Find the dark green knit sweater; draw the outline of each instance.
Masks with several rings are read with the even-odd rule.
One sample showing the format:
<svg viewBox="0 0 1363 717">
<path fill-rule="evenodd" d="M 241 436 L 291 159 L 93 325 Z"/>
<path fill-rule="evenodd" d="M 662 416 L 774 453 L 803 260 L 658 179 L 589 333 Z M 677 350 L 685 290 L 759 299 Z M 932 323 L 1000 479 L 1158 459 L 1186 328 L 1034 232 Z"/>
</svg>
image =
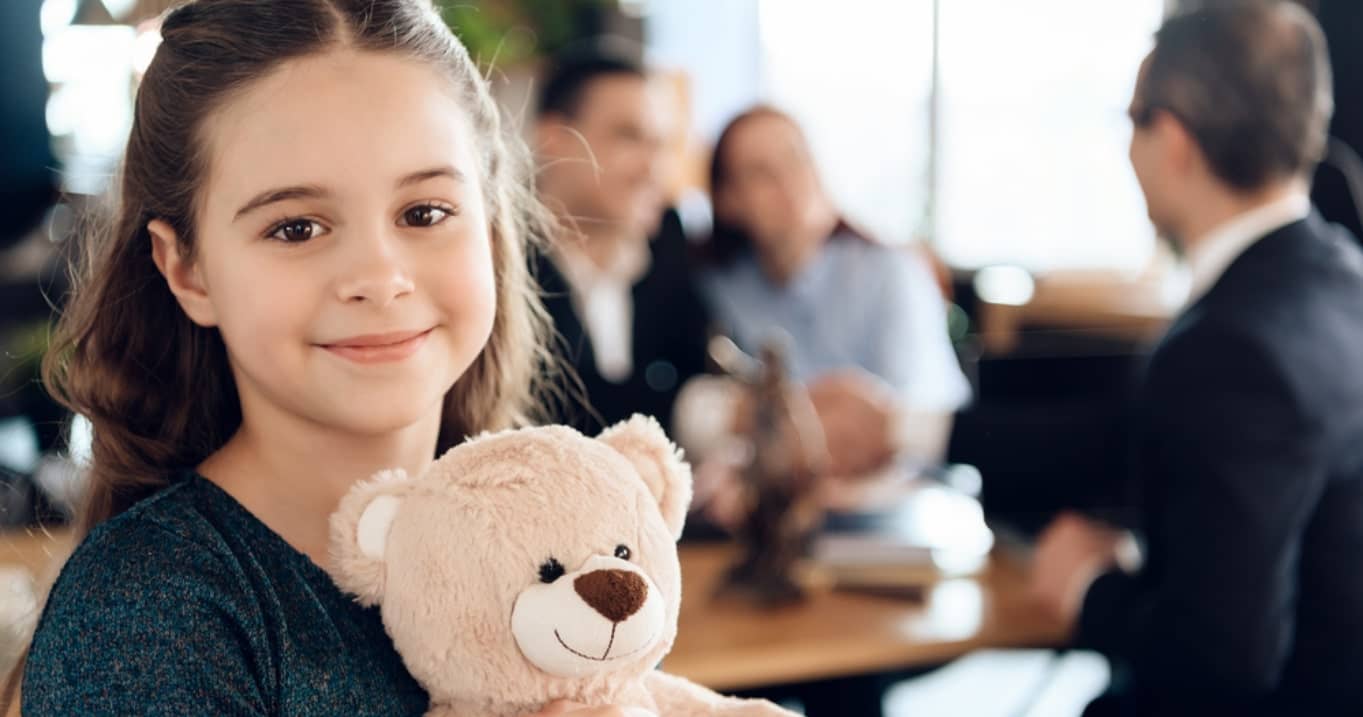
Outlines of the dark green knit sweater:
<svg viewBox="0 0 1363 717">
<path fill-rule="evenodd" d="M 362 608 L 333 585 L 327 574 L 207 479 L 190 474 L 92 531 L 62 570 L 38 626 L 23 682 L 23 714 L 27 717 L 54 715 L 383 715 L 422 715 L 427 707 L 427 696 L 406 670 L 385 633 L 377 610 Z"/>
</svg>

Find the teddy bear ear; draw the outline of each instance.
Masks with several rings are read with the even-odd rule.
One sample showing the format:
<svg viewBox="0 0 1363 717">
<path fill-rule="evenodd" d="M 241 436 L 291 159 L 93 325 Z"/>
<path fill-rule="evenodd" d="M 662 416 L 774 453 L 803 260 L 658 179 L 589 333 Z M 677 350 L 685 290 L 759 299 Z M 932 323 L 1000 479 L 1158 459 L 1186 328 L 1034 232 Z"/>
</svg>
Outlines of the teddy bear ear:
<svg viewBox="0 0 1363 717">
<path fill-rule="evenodd" d="M 330 520 L 330 572 L 333 579 L 342 589 L 355 595 L 364 606 L 377 604 L 383 597 L 386 577 L 386 552 L 388 537 L 402 503 L 411 487 L 412 481 L 402 469 L 379 472 L 370 479 L 355 485 L 345 496 Z"/>
<path fill-rule="evenodd" d="M 674 538 L 680 537 L 692 496 L 692 479 L 690 466 L 683 458 L 681 450 L 669 440 L 659 423 L 653 417 L 637 415 L 606 429 L 598 438 L 630 461 L 657 501 L 664 519 Z"/>
</svg>

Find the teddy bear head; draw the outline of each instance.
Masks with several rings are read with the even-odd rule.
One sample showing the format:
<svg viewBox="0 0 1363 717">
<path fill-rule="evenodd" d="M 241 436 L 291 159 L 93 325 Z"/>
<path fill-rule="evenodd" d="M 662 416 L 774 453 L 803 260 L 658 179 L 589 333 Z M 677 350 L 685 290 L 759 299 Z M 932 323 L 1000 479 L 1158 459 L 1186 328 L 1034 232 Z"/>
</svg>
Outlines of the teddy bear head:
<svg viewBox="0 0 1363 717">
<path fill-rule="evenodd" d="M 331 523 L 331 572 L 338 585 L 367 605 L 380 605 L 383 622 L 408 670 L 429 692 L 433 702 L 484 705 L 535 704 L 558 698 L 606 698 L 655 667 L 675 640 L 681 585 L 676 546 L 691 495 L 691 470 L 654 420 L 635 416 L 591 439 L 565 426 L 525 428 L 480 436 L 453 448 L 416 478 L 391 470 L 358 485 L 343 500 Z"/>
</svg>

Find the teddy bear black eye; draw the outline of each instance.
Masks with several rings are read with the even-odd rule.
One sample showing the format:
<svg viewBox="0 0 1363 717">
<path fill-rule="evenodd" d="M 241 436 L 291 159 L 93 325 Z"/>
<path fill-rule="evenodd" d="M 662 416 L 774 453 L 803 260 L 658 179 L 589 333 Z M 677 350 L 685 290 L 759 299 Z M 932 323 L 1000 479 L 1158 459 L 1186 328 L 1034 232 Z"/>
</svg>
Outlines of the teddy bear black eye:
<svg viewBox="0 0 1363 717">
<path fill-rule="evenodd" d="M 632 556 L 631 549 L 622 544 L 615 547 L 615 557 L 624 560 L 630 560 Z"/>
<path fill-rule="evenodd" d="M 555 559 L 551 558 L 540 566 L 539 571 L 539 576 L 542 583 L 552 583 L 564 575 L 566 571 L 561 563 Z"/>
</svg>

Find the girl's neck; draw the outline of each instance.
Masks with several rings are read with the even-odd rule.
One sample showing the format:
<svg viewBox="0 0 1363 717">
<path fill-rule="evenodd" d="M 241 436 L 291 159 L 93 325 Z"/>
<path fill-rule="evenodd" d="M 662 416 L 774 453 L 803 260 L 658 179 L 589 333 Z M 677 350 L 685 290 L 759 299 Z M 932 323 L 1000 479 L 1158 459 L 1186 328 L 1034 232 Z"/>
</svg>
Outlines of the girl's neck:
<svg viewBox="0 0 1363 717">
<path fill-rule="evenodd" d="M 198 466 L 199 473 L 224 489 L 283 539 L 322 567 L 327 563 L 329 519 L 344 495 L 356 483 L 384 469 L 401 468 L 414 476 L 433 460 L 440 422 L 439 406 L 427 417 L 410 426 L 382 435 L 355 435 L 336 431 L 293 417 L 267 421 L 252 421 L 247 410 L 241 427 L 229 442 Z"/>
</svg>

